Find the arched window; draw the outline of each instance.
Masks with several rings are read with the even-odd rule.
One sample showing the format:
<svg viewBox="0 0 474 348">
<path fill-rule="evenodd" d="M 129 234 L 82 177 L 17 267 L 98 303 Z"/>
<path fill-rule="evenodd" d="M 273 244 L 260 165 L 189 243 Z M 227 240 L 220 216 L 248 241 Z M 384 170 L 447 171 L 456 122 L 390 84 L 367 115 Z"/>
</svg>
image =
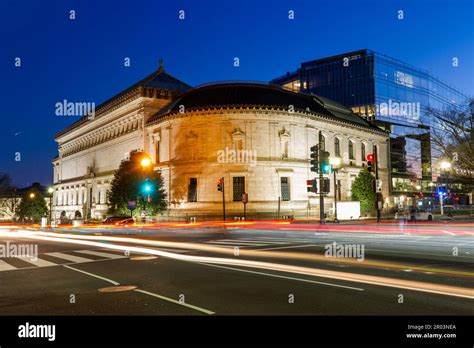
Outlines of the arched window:
<svg viewBox="0 0 474 348">
<path fill-rule="evenodd" d="M 365 143 L 361 143 L 361 160 L 362 162 L 366 161 L 366 147 Z"/>
<path fill-rule="evenodd" d="M 348 145 L 349 155 L 349 159 L 352 160 L 354 159 L 354 142 L 351 140 L 350 139 Z"/>
<path fill-rule="evenodd" d="M 339 138 L 336 137 L 334 141 L 335 152 L 335 156 L 340 157 L 340 142 Z"/>
</svg>

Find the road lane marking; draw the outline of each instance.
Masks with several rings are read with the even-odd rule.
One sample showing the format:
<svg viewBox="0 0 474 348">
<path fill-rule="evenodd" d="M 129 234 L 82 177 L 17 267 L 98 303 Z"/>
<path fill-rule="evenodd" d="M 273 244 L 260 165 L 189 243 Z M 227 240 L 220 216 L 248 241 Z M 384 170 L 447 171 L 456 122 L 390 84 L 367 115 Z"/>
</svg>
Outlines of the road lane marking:
<svg viewBox="0 0 474 348">
<path fill-rule="evenodd" d="M 191 251 L 191 250 L 178 249 L 168 248 L 158 247 L 160 248 L 151 248 L 157 250 L 161 250 L 170 252 L 179 253 L 187 253 Z"/>
<path fill-rule="evenodd" d="M 63 267 L 88 275 L 94 277 L 108 282 L 114 285 L 120 285 L 120 283 L 114 281 L 107 278 L 96 275 L 82 270 L 78 269 L 65 265 L 63 265 Z"/>
<path fill-rule="evenodd" d="M 90 250 L 79 250 L 74 252 L 80 253 L 98 256 L 101 257 L 112 259 L 124 258 L 124 255 L 113 254 L 109 253 L 102 252 Z"/>
<path fill-rule="evenodd" d="M 180 302 L 171 298 L 166 297 L 162 295 L 159 295 L 154 293 L 139 289 L 135 289 L 134 291 L 149 295 L 169 302 L 196 310 L 210 315 L 215 314 L 215 312 L 196 306 L 184 302 Z"/>
<path fill-rule="evenodd" d="M 206 244 L 210 244 L 227 245 L 231 246 L 233 245 L 238 246 L 236 245 L 245 246 L 265 246 L 266 244 L 247 243 L 231 242 L 226 242 L 212 241 L 210 242 L 206 242 Z"/>
<path fill-rule="evenodd" d="M 263 241 L 261 240 L 249 239 L 246 238 L 242 239 L 238 239 L 235 241 L 249 242 L 253 242 L 253 243 L 257 242 L 258 243 L 262 243 Z M 264 241 L 267 244 L 286 244 L 285 242 L 281 241 Z"/>
<path fill-rule="evenodd" d="M 17 268 L 4 261 L 0 260 L 0 271 L 5 271 L 17 269 Z"/>
<path fill-rule="evenodd" d="M 54 266 L 58 265 L 58 264 L 45 260 L 38 258 L 35 260 L 29 257 L 20 257 L 19 259 L 28 263 L 33 264 L 39 267 L 45 267 Z"/>
<path fill-rule="evenodd" d="M 45 255 L 46 255 L 63 259 L 77 263 L 91 262 L 95 260 L 66 254 L 57 252 L 53 252 L 49 253 L 45 253 Z"/>
<path fill-rule="evenodd" d="M 286 249 L 290 249 L 297 248 L 308 247 L 317 246 L 319 245 L 311 244 L 303 244 L 305 245 L 287 246 L 275 247 L 265 248 L 257 249 L 260 251 L 266 250 L 265 251 L 269 250 Z"/>
<path fill-rule="evenodd" d="M 255 274 L 268 276 L 273 277 L 286 279 L 305 282 L 313 283 L 317 284 L 344 288 L 359 291 L 363 291 L 366 289 L 341 285 L 330 283 L 316 281 L 300 278 L 291 277 L 262 272 L 246 270 L 238 268 L 229 267 L 211 264 L 200 262 L 196 262 L 196 263 L 214 267 L 233 270 L 238 271 Z"/>
<path fill-rule="evenodd" d="M 140 247 L 117 245 L 112 243 L 96 242 L 88 240 L 77 240 L 78 236 L 65 238 L 51 237 L 46 236 L 54 233 L 42 233 L 43 235 L 30 236 L 21 231 L 19 237 L 26 236 L 40 240 L 53 241 L 70 244 L 79 244 L 115 250 L 129 250 L 135 252 L 143 252 L 152 254 L 190 262 L 229 264 L 237 266 L 265 269 L 270 269 L 276 271 L 303 274 L 313 276 L 352 282 L 371 284 L 379 286 L 398 288 L 403 288 L 416 291 L 474 299 L 473 290 L 469 288 L 432 283 L 361 274 L 335 271 L 292 265 L 249 260 L 214 257 L 206 257 L 187 255 L 182 255 L 153 250 Z M 127 242 L 136 243 L 144 243 L 145 241 L 132 238 L 127 238 Z M 106 240 L 119 240 L 123 241 L 123 238 L 114 238 L 110 237 Z"/>
</svg>

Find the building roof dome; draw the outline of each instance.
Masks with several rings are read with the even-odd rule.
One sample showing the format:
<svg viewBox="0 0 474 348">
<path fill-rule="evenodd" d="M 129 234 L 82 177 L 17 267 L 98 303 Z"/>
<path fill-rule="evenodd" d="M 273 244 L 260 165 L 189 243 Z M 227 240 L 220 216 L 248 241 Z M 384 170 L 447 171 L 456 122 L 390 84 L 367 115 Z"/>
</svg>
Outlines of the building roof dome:
<svg viewBox="0 0 474 348">
<path fill-rule="evenodd" d="M 231 83 L 223 83 L 208 85 L 192 89 L 178 96 L 175 101 L 168 105 L 152 116 L 148 122 L 149 124 L 154 123 L 166 115 L 171 115 L 179 112 L 182 104 L 186 111 L 190 111 L 217 108 L 272 108 L 288 110 L 291 104 L 296 112 L 309 112 L 358 124 L 364 126 L 374 127 L 362 118 L 343 106 L 331 100 L 310 94 L 292 92 L 276 85 L 258 83 L 238 82 Z"/>
</svg>

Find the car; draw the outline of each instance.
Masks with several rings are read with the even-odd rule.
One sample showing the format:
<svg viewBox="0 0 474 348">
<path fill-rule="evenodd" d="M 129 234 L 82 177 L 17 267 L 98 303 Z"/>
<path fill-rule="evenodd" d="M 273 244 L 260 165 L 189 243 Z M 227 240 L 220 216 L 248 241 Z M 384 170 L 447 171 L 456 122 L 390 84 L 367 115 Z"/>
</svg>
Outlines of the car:
<svg viewBox="0 0 474 348">
<path fill-rule="evenodd" d="M 412 208 L 410 209 L 406 210 L 398 210 L 395 214 L 395 219 L 400 220 L 413 221 L 411 222 L 420 221 L 433 221 L 433 214 L 422 209 L 418 209 Z"/>
<path fill-rule="evenodd" d="M 124 226 L 129 226 L 127 225 L 132 224 L 135 222 L 133 218 L 132 217 L 120 216 L 114 216 L 106 218 L 103 222 L 103 224 L 109 225 Z"/>
</svg>

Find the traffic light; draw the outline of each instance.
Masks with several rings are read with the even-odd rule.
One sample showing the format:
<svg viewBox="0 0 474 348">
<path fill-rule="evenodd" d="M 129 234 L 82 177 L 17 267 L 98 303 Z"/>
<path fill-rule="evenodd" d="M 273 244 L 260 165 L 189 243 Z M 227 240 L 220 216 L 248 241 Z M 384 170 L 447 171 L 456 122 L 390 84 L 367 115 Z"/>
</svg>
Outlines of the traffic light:
<svg viewBox="0 0 474 348">
<path fill-rule="evenodd" d="M 148 182 L 146 182 L 142 185 L 142 189 L 143 193 L 148 194 L 152 192 L 153 188 L 152 184 Z"/>
<path fill-rule="evenodd" d="M 311 158 L 311 162 L 310 160 L 311 166 L 311 171 L 318 173 L 319 159 L 319 146 L 317 145 L 315 145 L 310 148 L 311 152 L 310 156 Z"/>
<path fill-rule="evenodd" d="M 374 156 L 373 154 L 369 154 L 366 156 L 367 162 L 367 168 L 369 172 L 372 172 L 373 170 L 374 160 Z"/>
<path fill-rule="evenodd" d="M 317 179 L 312 179 L 310 180 L 306 180 L 307 188 L 307 192 L 310 192 L 317 193 L 318 190 L 317 185 Z"/>
<path fill-rule="evenodd" d="M 323 178 L 323 186 L 321 191 L 323 192 L 321 193 L 329 193 L 330 191 L 330 179 L 328 178 Z"/>
<path fill-rule="evenodd" d="M 327 151 L 321 151 L 320 166 L 322 172 L 326 174 L 326 173 L 330 173 L 331 167 L 329 159 L 330 153 Z"/>
<path fill-rule="evenodd" d="M 217 180 L 217 190 L 221 192 L 223 191 L 223 178 L 221 178 Z"/>
</svg>

